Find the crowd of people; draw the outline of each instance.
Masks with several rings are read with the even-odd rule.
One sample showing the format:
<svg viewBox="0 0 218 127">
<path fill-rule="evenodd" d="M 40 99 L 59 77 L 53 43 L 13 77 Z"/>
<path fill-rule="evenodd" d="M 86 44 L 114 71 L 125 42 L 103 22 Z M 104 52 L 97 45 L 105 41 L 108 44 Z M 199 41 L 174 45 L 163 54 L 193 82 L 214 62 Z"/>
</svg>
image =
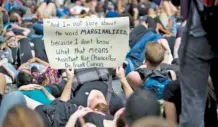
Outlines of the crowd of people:
<svg viewBox="0 0 218 127">
<path fill-rule="evenodd" d="M 180 117 L 182 110 L 182 97 L 180 77 L 179 59 L 183 56 L 179 52 L 182 34 L 186 25 L 186 20 L 180 15 L 181 9 L 179 0 L 0 0 L 0 13 L 1 17 L 0 26 L 1 33 L 0 40 L 0 126 L 5 127 L 108 127 L 177 127 L 186 116 Z M 118 18 L 121 17 L 129 17 L 130 25 L 130 30 L 129 42 L 126 42 L 130 48 L 122 65 L 116 68 L 99 68 L 77 69 L 72 68 L 64 70 L 58 70 L 50 67 L 43 40 L 43 19 L 54 18 L 62 19 L 87 18 Z M 213 127 L 218 126 L 217 115 L 217 100 L 212 81 L 210 75 L 208 78 L 208 88 L 207 101 L 204 114 L 204 127 Z M 193 97 L 189 96 L 190 101 Z"/>
</svg>

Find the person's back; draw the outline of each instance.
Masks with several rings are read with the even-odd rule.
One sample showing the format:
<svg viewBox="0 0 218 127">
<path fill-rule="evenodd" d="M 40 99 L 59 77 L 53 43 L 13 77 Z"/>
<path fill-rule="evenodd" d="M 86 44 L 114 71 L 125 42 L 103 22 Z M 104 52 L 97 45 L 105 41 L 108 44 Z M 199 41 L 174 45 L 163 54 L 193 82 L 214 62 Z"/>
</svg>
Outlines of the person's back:
<svg viewBox="0 0 218 127">
<path fill-rule="evenodd" d="M 154 94 L 149 91 L 143 90 L 138 89 L 128 98 L 125 111 L 125 116 L 129 126 L 130 126 L 135 122 L 140 119 L 144 117 L 153 116 L 160 116 L 160 104 L 157 100 L 157 99 Z"/>
</svg>

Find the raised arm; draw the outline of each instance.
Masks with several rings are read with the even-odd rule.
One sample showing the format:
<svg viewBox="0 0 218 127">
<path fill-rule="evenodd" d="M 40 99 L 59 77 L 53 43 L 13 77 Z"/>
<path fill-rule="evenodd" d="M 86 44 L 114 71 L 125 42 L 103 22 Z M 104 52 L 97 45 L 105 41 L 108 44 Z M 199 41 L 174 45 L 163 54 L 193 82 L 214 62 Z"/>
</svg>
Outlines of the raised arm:
<svg viewBox="0 0 218 127">
<path fill-rule="evenodd" d="M 159 38 L 158 43 L 161 44 L 165 51 L 163 63 L 170 64 L 171 64 L 171 63 L 173 60 L 173 58 L 170 47 L 167 40 L 165 39 L 160 39 Z"/>
<path fill-rule="evenodd" d="M 42 60 L 38 58 L 35 58 L 37 63 L 40 63 L 46 66 L 47 67 L 51 65 L 45 61 Z"/>
<path fill-rule="evenodd" d="M 116 76 L 120 79 L 122 86 L 123 87 L 126 98 L 128 98 L 133 92 L 133 90 L 130 86 L 125 76 L 125 73 L 123 67 L 118 67 L 116 70 Z"/>
<path fill-rule="evenodd" d="M 77 120 L 82 118 L 83 117 L 87 114 L 91 112 L 92 112 L 92 110 L 88 108 L 83 108 L 85 107 L 80 106 L 76 112 L 72 114 L 65 127 L 75 127 Z M 85 124 L 84 122 L 83 124 Z"/>
<path fill-rule="evenodd" d="M 74 73 L 74 69 L 69 70 L 71 69 L 66 69 L 67 78 L 67 82 L 65 87 L 61 95 L 60 100 L 65 101 L 63 102 L 67 102 L 70 98 L 71 96 L 72 82 L 73 84 Z"/>
<path fill-rule="evenodd" d="M 30 63 L 38 63 L 42 64 L 47 67 L 51 66 L 49 64 L 48 62 L 47 64 L 47 62 L 40 59 L 40 58 L 35 57 L 31 59 L 27 62 Z"/>
</svg>

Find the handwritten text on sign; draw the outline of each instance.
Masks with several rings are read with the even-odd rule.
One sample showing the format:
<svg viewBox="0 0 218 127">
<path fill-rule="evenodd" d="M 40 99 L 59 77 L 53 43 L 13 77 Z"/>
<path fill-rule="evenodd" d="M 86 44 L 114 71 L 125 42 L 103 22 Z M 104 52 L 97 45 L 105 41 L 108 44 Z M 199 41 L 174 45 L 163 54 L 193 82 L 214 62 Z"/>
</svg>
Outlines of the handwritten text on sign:
<svg viewBox="0 0 218 127">
<path fill-rule="evenodd" d="M 129 20 L 126 16 L 122 18 L 105 18 L 73 19 L 44 19 L 44 38 L 46 51 L 48 56 L 49 62 L 53 68 L 60 69 L 68 68 L 72 66 L 75 68 L 100 67 L 116 67 L 119 65 L 121 65 L 124 60 L 129 47 L 128 48 L 129 36 Z"/>
</svg>

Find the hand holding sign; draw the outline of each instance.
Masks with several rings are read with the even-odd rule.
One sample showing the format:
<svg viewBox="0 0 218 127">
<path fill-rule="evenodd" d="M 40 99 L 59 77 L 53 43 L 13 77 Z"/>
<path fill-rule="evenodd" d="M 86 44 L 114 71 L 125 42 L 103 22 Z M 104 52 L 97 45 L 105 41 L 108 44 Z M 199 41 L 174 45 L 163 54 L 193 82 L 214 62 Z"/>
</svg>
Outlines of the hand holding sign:
<svg viewBox="0 0 218 127">
<path fill-rule="evenodd" d="M 68 68 L 72 66 L 75 68 L 86 68 L 95 67 L 104 68 L 106 67 L 113 68 L 121 64 L 124 60 L 126 55 L 129 48 L 128 44 L 129 40 L 129 18 L 125 17 L 121 18 L 100 18 L 78 19 L 45 19 L 44 24 L 44 37 L 46 52 L 48 56 L 49 62 L 52 68 L 61 69 Z"/>
</svg>

